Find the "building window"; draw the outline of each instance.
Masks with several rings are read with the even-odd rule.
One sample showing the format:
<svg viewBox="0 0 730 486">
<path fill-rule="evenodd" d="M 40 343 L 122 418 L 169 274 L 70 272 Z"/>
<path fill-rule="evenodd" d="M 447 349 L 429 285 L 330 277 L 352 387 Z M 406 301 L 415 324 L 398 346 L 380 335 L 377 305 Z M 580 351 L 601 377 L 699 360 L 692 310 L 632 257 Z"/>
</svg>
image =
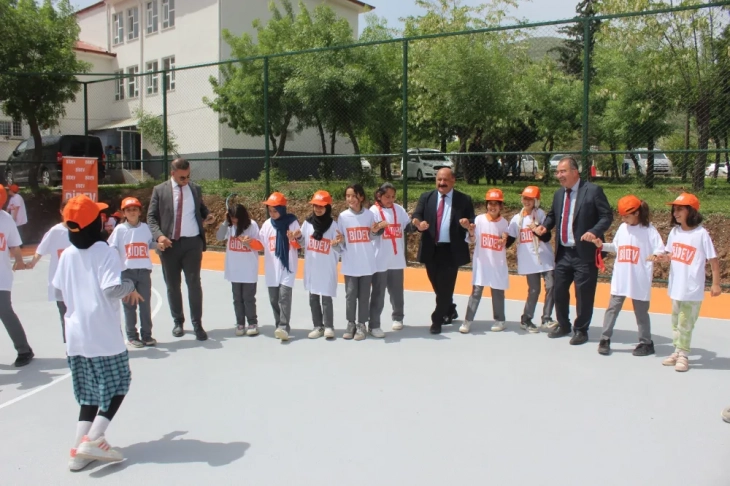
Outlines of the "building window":
<svg viewBox="0 0 730 486">
<path fill-rule="evenodd" d="M 159 17 L 158 12 L 158 4 L 157 0 L 147 2 L 147 7 L 146 5 L 147 13 L 146 23 L 147 27 L 147 34 L 152 34 L 158 32 Z"/>
<path fill-rule="evenodd" d="M 116 13 L 112 15 L 113 36 L 113 44 L 116 45 L 123 43 L 124 39 L 124 24 L 123 15 Z"/>
<path fill-rule="evenodd" d="M 172 27 L 175 25 L 175 0 L 162 0 L 162 28 L 164 29 Z"/>
<path fill-rule="evenodd" d="M 128 40 L 133 40 L 139 37 L 139 7 L 134 7 L 127 10 L 128 26 Z"/>
<path fill-rule="evenodd" d="M 163 66 L 163 70 L 167 71 L 165 78 L 165 89 L 168 91 L 175 90 L 175 64 L 175 55 L 170 57 L 164 58 L 162 60 Z"/>
<path fill-rule="evenodd" d="M 16 138 L 22 138 L 22 124 L 18 119 L 13 121 L 0 121 L 0 136 Z"/>
<path fill-rule="evenodd" d="M 139 94 L 139 90 L 137 74 L 139 73 L 139 66 L 134 66 L 127 69 L 128 78 L 127 85 L 128 98 L 136 98 Z"/>
<path fill-rule="evenodd" d="M 12 123 L 12 137 L 22 138 L 23 135 L 22 130 L 22 122 L 19 120 L 14 120 Z"/>
<path fill-rule="evenodd" d="M 155 72 L 159 70 L 159 64 L 157 60 L 152 62 L 146 62 L 146 72 L 151 73 L 147 75 L 146 88 L 148 95 L 155 94 L 159 92 L 159 72 Z"/>
<path fill-rule="evenodd" d="M 121 70 L 116 72 L 115 87 L 115 100 L 119 101 L 125 99 L 124 78 L 124 72 L 125 71 Z"/>
</svg>

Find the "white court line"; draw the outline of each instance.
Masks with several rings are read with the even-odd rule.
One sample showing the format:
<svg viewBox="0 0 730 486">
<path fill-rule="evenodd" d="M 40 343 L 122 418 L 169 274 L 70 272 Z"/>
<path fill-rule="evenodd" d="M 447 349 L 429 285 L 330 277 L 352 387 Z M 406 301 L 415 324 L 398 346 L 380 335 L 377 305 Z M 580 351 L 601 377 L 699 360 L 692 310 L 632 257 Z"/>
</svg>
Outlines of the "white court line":
<svg viewBox="0 0 730 486">
<path fill-rule="evenodd" d="M 71 372 L 70 372 L 53 380 L 52 382 L 37 388 L 4 403 L 0 404 L 0 410 L 21 401 L 34 395 L 54 385 L 71 377 Z M 152 288 L 152 292 L 155 296 L 157 301 L 155 308 L 151 312 L 153 319 L 160 310 L 162 305 L 162 301 L 160 293 L 154 288 Z"/>
</svg>

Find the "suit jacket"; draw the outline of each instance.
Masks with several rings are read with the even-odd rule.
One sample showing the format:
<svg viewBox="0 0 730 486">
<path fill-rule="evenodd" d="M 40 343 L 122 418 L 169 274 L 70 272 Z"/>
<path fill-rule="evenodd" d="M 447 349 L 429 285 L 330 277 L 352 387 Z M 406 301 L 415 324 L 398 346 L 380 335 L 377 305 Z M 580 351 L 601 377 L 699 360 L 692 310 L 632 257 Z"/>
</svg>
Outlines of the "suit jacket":
<svg viewBox="0 0 730 486">
<path fill-rule="evenodd" d="M 593 243 L 580 241 L 580 239 L 587 231 L 604 241 L 605 232 L 610 226 L 613 220 L 613 212 L 601 187 L 589 182 L 581 180 L 578 191 L 572 226 L 576 250 L 580 259 L 591 264 L 595 263 L 596 248 Z M 555 253 L 557 257 L 560 242 L 565 188 L 561 188 L 554 193 L 552 205 L 547 214 L 543 226 L 549 230 L 556 228 Z"/>
<path fill-rule="evenodd" d="M 449 230 L 453 262 L 456 266 L 467 265 L 470 261 L 469 247 L 465 240 L 468 231 L 460 226 L 459 219 L 466 218 L 473 224 L 475 217 L 474 207 L 471 198 L 467 195 L 454 189 Z M 415 219 L 428 222 L 430 228 L 421 234 L 418 255 L 418 261 L 425 264 L 433 262 L 436 244 L 436 217 L 438 208 L 439 193 L 436 189 L 422 194 L 413 215 Z"/>
<path fill-rule="evenodd" d="M 165 236 L 172 240 L 175 222 L 174 208 L 173 189 L 172 183 L 170 179 L 154 187 L 148 210 L 147 221 L 155 241 L 161 236 Z M 206 248 L 205 231 L 203 225 L 203 220 L 208 216 L 209 211 L 202 200 L 202 189 L 196 184 L 190 181 L 188 185 L 192 191 L 195 208 L 195 214 L 200 233 L 200 236 L 203 240 L 203 252 Z"/>
</svg>

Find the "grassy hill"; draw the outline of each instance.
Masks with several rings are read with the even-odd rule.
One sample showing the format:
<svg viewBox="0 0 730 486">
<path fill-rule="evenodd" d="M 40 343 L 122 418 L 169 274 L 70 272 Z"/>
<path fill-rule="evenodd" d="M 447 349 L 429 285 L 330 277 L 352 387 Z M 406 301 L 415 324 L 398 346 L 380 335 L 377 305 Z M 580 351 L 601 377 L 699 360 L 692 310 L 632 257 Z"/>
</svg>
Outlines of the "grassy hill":
<svg viewBox="0 0 730 486">
<path fill-rule="evenodd" d="M 528 56 L 533 60 L 536 61 L 542 60 L 546 55 L 554 59 L 558 59 L 558 52 L 549 52 L 553 49 L 562 45 L 564 39 L 557 37 L 551 37 L 547 36 L 545 37 L 533 37 L 520 41 L 519 44 L 526 46 Z"/>
</svg>

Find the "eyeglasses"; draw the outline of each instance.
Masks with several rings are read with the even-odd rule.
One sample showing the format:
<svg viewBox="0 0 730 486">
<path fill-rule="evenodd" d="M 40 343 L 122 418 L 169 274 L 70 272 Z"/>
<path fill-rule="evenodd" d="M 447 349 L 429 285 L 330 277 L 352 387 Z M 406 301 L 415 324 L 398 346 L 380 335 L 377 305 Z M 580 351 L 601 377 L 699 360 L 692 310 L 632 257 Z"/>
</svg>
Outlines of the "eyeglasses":
<svg viewBox="0 0 730 486">
<path fill-rule="evenodd" d="M 191 176 L 189 175 L 187 176 L 176 176 L 176 180 L 177 179 L 180 181 L 186 181 L 191 180 Z"/>
</svg>

